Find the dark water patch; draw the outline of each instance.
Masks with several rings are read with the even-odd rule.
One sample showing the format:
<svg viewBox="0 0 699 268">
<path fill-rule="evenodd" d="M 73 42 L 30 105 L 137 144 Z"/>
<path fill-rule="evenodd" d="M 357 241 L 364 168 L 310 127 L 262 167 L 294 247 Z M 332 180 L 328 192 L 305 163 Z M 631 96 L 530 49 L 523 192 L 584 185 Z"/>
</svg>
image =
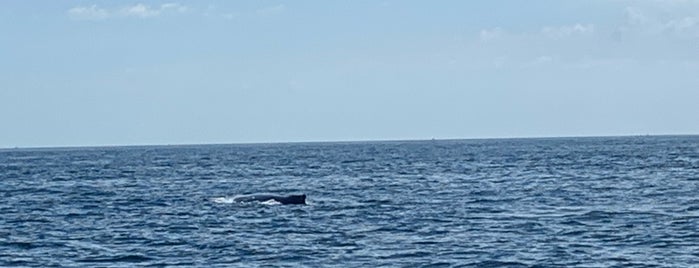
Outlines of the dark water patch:
<svg viewBox="0 0 699 268">
<path fill-rule="evenodd" d="M 529 267 L 529 265 L 528 264 L 514 261 L 506 261 L 486 260 L 488 261 L 484 261 L 472 263 L 471 262 L 470 266 L 477 267 Z"/>
<path fill-rule="evenodd" d="M 342 164 L 347 164 L 358 163 L 362 163 L 374 161 L 373 157 L 368 159 L 360 159 L 344 160 L 339 163 Z"/>
<path fill-rule="evenodd" d="M 88 263 L 120 263 L 124 262 L 131 263 L 135 263 L 146 262 L 154 259 L 145 256 L 139 255 L 117 255 L 119 256 L 99 257 L 85 258 L 77 260 L 77 262 Z"/>
<path fill-rule="evenodd" d="M 28 242 L 16 241 L 12 241 L 10 242 L 0 242 L 0 246 L 4 246 L 14 248 L 25 250 L 31 249 L 39 246 L 38 245 L 37 243 Z"/>
</svg>

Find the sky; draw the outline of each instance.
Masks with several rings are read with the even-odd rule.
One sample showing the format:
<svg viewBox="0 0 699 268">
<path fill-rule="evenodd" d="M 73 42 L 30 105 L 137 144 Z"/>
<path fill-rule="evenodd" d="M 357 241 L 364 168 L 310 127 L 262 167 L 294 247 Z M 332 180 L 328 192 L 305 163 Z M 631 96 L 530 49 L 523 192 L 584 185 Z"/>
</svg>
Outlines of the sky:
<svg viewBox="0 0 699 268">
<path fill-rule="evenodd" d="M 699 0 L 459 1 L 303 1 L 240 0 L 236 1 L 28 1 L 10 0 L 0 2 L 0 148 L 27 147 L 328 141 L 634 135 L 699 134 Z"/>
</svg>

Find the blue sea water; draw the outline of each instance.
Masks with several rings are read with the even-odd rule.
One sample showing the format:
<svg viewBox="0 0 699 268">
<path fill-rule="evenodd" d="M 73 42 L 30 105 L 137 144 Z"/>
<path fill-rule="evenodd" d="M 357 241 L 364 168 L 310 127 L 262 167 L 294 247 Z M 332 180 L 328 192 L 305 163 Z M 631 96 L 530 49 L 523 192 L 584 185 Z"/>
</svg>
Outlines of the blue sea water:
<svg viewBox="0 0 699 268">
<path fill-rule="evenodd" d="M 699 136 L 630 137 L 421 141 L 126 147 L 33 149 L 0 150 L 0 267 L 160 267 L 169 266 L 234 267 L 276 266 L 297 267 L 367 267 L 388 266 L 425 267 L 684 267 L 699 266 Z M 283 205 L 231 202 L 234 195 L 260 192 L 308 195 L 308 205 Z"/>
</svg>

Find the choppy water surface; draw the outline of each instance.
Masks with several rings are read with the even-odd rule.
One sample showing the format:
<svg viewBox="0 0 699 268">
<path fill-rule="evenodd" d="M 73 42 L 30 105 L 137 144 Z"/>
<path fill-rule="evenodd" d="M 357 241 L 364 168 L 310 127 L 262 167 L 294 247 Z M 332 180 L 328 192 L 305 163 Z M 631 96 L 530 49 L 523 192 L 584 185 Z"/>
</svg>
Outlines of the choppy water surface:
<svg viewBox="0 0 699 268">
<path fill-rule="evenodd" d="M 669 137 L 580 138 L 292 144 L 2 150 L 0 158 L 0 266 L 199 266 L 203 267 L 296 266 L 348 267 L 365 266 L 418 266 L 603 267 L 624 265 L 656 267 L 686 267 L 699 265 L 699 136 Z M 229 203 L 236 194 L 267 192 L 283 194 L 307 193 L 309 206 Z"/>
</svg>

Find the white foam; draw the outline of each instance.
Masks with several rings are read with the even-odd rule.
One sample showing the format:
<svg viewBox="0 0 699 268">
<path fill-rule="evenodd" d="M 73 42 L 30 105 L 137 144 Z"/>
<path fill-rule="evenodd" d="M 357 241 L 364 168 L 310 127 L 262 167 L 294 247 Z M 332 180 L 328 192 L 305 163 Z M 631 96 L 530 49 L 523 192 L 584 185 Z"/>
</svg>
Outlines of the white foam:
<svg viewBox="0 0 699 268">
<path fill-rule="evenodd" d="M 273 199 L 269 199 L 271 200 L 267 200 L 263 202 L 259 202 L 262 204 L 267 205 L 278 205 L 283 204 Z"/>
<path fill-rule="evenodd" d="M 212 198 L 212 200 L 215 204 L 216 203 L 230 204 L 235 202 L 234 197 L 215 197 L 217 198 Z"/>
<path fill-rule="evenodd" d="M 257 202 L 259 201 L 252 201 L 242 202 L 236 201 L 236 198 L 241 196 L 239 195 L 235 195 L 237 196 L 229 197 L 217 197 L 210 199 L 215 203 L 223 204 L 242 203 Z M 261 202 L 258 203 L 265 205 L 279 205 L 283 203 L 281 203 L 273 199 L 272 199 Z"/>
</svg>

